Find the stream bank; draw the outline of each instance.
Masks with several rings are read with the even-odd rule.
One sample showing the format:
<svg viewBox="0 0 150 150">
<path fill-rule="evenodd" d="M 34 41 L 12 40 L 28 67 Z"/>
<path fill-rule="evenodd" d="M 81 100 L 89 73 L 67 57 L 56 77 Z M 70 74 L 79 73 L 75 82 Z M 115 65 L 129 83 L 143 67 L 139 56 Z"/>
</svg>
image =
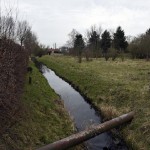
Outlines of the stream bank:
<svg viewBox="0 0 150 150">
<path fill-rule="evenodd" d="M 56 93 L 60 95 L 61 99 L 65 100 L 64 101 L 65 107 L 68 111 L 71 117 L 74 119 L 75 125 L 78 131 L 81 131 L 90 126 L 93 124 L 98 124 L 103 121 L 102 120 L 102 119 L 99 112 L 96 108 L 95 110 L 95 106 L 88 102 L 88 103 L 86 102 L 90 100 L 88 98 L 84 99 L 80 93 L 74 89 L 71 85 L 64 81 L 59 77 L 51 70 L 41 64 L 42 63 L 36 62 L 38 67 L 45 77 L 49 83 L 51 87 L 55 90 Z M 111 132 L 107 132 L 107 133 L 102 134 L 86 142 L 85 143 L 89 150 L 102 150 L 108 148 L 106 149 L 113 150 L 126 150 L 128 149 L 122 139 L 118 138 L 112 136 Z"/>
</svg>

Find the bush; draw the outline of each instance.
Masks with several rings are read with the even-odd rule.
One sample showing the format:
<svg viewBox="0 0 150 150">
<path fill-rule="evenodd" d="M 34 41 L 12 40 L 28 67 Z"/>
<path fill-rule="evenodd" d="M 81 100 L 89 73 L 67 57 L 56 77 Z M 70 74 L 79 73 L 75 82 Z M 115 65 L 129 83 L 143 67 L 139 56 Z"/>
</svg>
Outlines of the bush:
<svg viewBox="0 0 150 150">
<path fill-rule="evenodd" d="M 2 40 L 1 38 L 0 43 L 1 47 L 0 48 L 0 71 L 1 69 L 0 78 L 0 115 L 0 134 L 2 139 L 4 134 L 9 133 L 9 129 L 20 120 L 22 114 L 22 104 L 20 100 L 21 96 L 23 92 L 23 88 L 25 79 L 25 75 L 27 70 L 28 56 L 26 50 L 22 48 L 22 47 L 15 43 L 10 40 Z"/>
</svg>

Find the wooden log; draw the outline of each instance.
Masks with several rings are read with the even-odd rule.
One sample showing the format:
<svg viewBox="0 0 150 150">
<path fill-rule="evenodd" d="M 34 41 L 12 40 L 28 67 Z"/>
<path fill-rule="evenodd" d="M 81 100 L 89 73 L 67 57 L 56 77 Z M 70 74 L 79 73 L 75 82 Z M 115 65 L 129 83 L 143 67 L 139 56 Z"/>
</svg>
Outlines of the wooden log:
<svg viewBox="0 0 150 150">
<path fill-rule="evenodd" d="M 128 122 L 132 120 L 134 116 L 134 112 L 133 111 L 128 113 L 113 119 L 109 121 L 108 121 L 96 126 L 93 126 L 90 128 L 80 132 L 72 135 L 68 137 L 50 144 L 36 150 L 64 150 L 68 148 L 72 147 L 79 144 L 96 136 L 100 134 L 116 127 Z"/>
</svg>

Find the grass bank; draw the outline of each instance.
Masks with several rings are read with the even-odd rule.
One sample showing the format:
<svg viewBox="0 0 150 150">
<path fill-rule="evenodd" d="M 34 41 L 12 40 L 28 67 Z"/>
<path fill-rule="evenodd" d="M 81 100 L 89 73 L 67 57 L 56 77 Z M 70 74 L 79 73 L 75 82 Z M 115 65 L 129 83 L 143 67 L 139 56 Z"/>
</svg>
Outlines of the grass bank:
<svg viewBox="0 0 150 150">
<path fill-rule="evenodd" d="M 70 135 L 75 132 L 74 131 L 74 126 L 69 118 L 69 116 L 64 108 L 61 100 L 60 99 L 50 87 L 47 81 L 46 80 L 34 65 L 33 63 L 30 63 L 30 65 L 33 69 L 33 71 L 31 75 L 32 77 L 32 83 L 30 86 L 28 83 L 28 76 L 26 82 L 24 95 L 23 96 L 23 102 L 25 110 L 24 113 L 25 114 L 22 120 L 17 123 L 11 130 L 13 137 L 7 136 L 9 142 L 4 144 L 8 145 L 8 149 L 23 150 L 34 150 L 34 149 L 50 143 L 63 138 Z"/>
<path fill-rule="evenodd" d="M 78 88 L 79 88 L 81 92 L 85 94 L 97 108 L 101 110 L 102 114 L 104 115 L 106 119 L 110 119 L 114 117 L 133 110 L 136 112 L 135 118 L 131 124 L 124 128 L 121 131 L 130 148 L 137 150 L 146 150 L 150 149 L 150 63 L 143 60 L 126 60 L 122 63 L 120 60 L 112 61 L 107 61 L 107 62 L 103 59 L 99 59 L 88 62 L 84 61 L 81 64 L 77 63 L 77 59 L 72 57 L 58 56 L 45 56 L 39 59 L 39 60 L 55 71 L 56 73 L 70 81 Z"/>
</svg>

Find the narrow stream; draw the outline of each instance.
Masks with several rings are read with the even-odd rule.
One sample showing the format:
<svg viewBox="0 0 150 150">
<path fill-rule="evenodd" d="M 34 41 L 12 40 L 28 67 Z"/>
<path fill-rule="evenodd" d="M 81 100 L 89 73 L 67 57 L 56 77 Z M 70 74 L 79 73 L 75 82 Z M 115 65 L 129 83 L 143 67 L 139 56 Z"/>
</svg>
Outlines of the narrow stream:
<svg viewBox="0 0 150 150">
<path fill-rule="evenodd" d="M 73 119 L 75 123 L 75 125 L 78 131 L 81 131 L 90 126 L 94 124 L 95 125 L 101 123 L 101 119 L 99 115 L 90 104 L 86 102 L 84 98 L 80 95 L 80 93 L 76 91 L 73 87 L 56 75 L 55 72 L 49 69 L 45 66 L 43 64 L 42 69 L 42 71 L 49 84 L 54 90 L 61 98 L 64 102 L 65 107 Z M 109 133 L 103 133 L 92 139 L 88 140 L 85 144 L 88 150 L 127 150 L 127 149 L 122 142 L 116 143 L 110 135 Z"/>
</svg>

